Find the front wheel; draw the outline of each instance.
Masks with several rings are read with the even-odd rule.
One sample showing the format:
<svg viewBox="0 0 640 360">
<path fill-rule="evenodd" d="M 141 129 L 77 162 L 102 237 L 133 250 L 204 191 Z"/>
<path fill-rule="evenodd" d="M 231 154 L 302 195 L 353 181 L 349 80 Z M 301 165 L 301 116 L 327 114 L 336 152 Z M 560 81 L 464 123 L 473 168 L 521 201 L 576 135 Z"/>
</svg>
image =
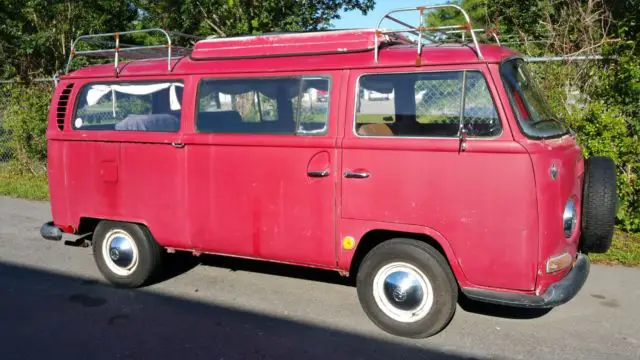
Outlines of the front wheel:
<svg viewBox="0 0 640 360">
<path fill-rule="evenodd" d="M 365 257 L 357 275 L 357 290 L 360 303 L 368 317 L 381 329 L 395 335 L 414 338 L 425 338 L 436 334 L 446 327 L 452 318 L 455 311 L 457 300 L 457 284 L 445 258 L 436 250 L 427 244 L 409 239 L 394 239 L 378 245 Z"/>
<path fill-rule="evenodd" d="M 141 286 L 151 280 L 160 268 L 162 256 L 162 249 L 155 241 L 147 229 L 137 224 L 108 221 L 101 221 L 96 228 L 93 235 L 93 255 L 98 268 L 107 281 L 118 287 L 133 288 Z"/>
</svg>

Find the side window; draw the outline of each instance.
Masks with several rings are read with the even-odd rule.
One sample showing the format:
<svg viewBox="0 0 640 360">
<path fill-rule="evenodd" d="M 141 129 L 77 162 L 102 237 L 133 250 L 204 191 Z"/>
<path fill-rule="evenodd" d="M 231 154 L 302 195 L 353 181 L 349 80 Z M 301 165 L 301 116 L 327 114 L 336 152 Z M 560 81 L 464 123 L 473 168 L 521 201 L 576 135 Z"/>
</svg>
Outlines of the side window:
<svg viewBox="0 0 640 360">
<path fill-rule="evenodd" d="M 165 132 L 178 132 L 180 125 L 182 95 L 184 86 L 182 82 L 144 82 L 128 82 L 93 84 L 89 84 L 83 87 L 78 96 L 75 115 L 72 125 L 73 129 L 80 130 L 150 131 Z"/>
<path fill-rule="evenodd" d="M 202 80 L 199 86 L 198 97 L 198 111 L 196 121 L 196 127 L 199 132 L 206 133 L 286 134 L 324 134 L 327 128 L 330 80 L 325 77 L 287 77 L 285 78 L 269 78 L 216 80 L 212 79 Z"/>
<path fill-rule="evenodd" d="M 359 97 L 356 122 L 361 124 L 376 123 L 391 124 L 395 123 L 396 115 L 393 91 L 386 93 L 379 92 L 374 90 L 363 90 L 359 92 Z"/>
<path fill-rule="evenodd" d="M 499 117 L 485 78 L 479 71 L 466 71 L 465 104 L 463 115 L 465 129 L 470 137 L 492 137 L 501 134 L 501 125 Z"/>
<path fill-rule="evenodd" d="M 455 137 L 459 133 L 461 104 L 463 93 L 463 72 L 452 72 L 448 73 L 430 73 L 419 77 L 415 83 L 414 88 L 416 107 L 416 121 L 421 129 L 420 135 L 424 136 L 443 137 Z"/>
<path fill-rule="evenodd" d="M 501 125 L 485 79 L 479 71 L 456 71 L 454 72 L 442 72 L 366 75 L 359 79 L 359 93 L 356 111 L 356 133 L 361 136 L 435 137 L 455 137 L 459 135 L 461 121 L 469 137 L 491 137 L 501 133 Z"/>
</svg>

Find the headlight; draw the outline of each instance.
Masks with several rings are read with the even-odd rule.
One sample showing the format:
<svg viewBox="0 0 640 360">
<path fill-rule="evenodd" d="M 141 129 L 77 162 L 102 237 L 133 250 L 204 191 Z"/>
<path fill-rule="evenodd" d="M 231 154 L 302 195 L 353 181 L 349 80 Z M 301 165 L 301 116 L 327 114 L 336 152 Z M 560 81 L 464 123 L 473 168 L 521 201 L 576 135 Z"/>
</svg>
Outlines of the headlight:
<svg viewBox="0 0 640 360">
<path fill-rule="evenodd" d="M 577 213 L 574 198 L 569 198 L 564 209 L 563 216 L 563 228 L 564 234 L 566 238 L 570 238 L 573 233 L 574 233 L 576 226 Z"/>
</svg>

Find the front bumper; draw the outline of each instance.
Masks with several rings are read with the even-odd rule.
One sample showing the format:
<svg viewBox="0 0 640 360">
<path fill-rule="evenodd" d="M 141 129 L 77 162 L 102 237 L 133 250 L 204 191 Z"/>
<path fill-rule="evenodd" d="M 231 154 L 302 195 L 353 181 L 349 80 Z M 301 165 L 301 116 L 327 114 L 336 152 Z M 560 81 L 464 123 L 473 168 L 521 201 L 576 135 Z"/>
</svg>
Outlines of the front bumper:
<svg viewBox="0 0 640 360">
<path fill-rule="evenodd" d="M 578 254 L 575 264 L 569 273 L 561 280 L 549 286 L 545 293 L 539 296 L 535 295 L 509 293 L 489 290 L 467 288 L 461 290 L 469 299 L 480 301 L 509 306 L 531 308 L 551 308 L 568 302 L 579 292 L 586 281 L 590 268 L 590 262 L 587 256 L 583 254 Z"/>
<path fill-rule="evenodd" d="M 56 226 L 55 226 L 53 222 L 50 222 L 43 224 L 40 230 L 40 233 L 43 238 L 49 240 L 59 241 L 62 239 L 62 235 L 63 233 L 61 229 Z"/>
</svg>

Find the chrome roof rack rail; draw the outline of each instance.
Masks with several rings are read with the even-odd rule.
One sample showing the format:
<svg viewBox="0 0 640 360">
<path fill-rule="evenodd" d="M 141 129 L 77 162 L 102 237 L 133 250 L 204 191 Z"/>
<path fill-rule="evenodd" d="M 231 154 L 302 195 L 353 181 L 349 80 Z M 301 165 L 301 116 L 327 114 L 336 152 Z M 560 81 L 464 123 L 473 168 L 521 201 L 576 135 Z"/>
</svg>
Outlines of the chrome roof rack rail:
<svg viewBox="0 0 640 360">
<path fill-rule="evenodd" d="M 79 36 L 71 44 L 70 53 L 64 73 L 68 73 L 72 60 L 78 55 L 105 57 L 113 57 L 114 59 L 116 74 L 119 73 L 119 63 L 120 57 L 138 60 L 154 58 L 165 57 L 164 53 L 166 48 L 167 67 L 168 71 L 172 71 L 171 64 L 172 58 L 188 55 L 191 51 L 190 47 L 175 46 L 172 41 L 172 36 L 185 39 L 199 40 L 199 37 L 181 33 L 168 31 L 158 28 L 147 29 L 108 33 L 92 34 Z M 167 40 L 160 43 L 149 45 L 130 45 L 121 42 L 121 37 L 129 35 L 142 34 L 144 33 L 155 33 Z M 87 50 L 78 50 L 78 45 L 83 42 L 87 44 L 97 45 L 100 48 Z"/>
<path fill-rule="evenodd" d="M 476 35 L 477 29 L 473 29 L 470 18 L 466 11 L 459 6 L 451 4 L 444 5 L 424 6 L 394 9 L 388 12 L 381 18 L 376 27 L 377 34 L 390 34 L 407 33 L 412 34 L 418 37 L 417 46 L 418 59 L 420 59 L 425 32 L 434 32 L 459 31 L 463 33 L 463 39 L 466 32 L 470 33 L 479 60 L 484 60 Z M 431 27 L 425 25 L 425 11 L 442 9 L 446 8 L 455 9 L 462 13 L 467 22 L 459 25 Z M 416 11 L 419 13 L 420 21 L 417 27 L 400 20 L 393 16 L 393 14 Z M 384 30 L 380 28 L 385 18 L 405 27 L 399 30 Z M 380 43 L 376 35 L 375 40 L 374 59 L 377 64 L 378 61 Z"/>
</svg>

